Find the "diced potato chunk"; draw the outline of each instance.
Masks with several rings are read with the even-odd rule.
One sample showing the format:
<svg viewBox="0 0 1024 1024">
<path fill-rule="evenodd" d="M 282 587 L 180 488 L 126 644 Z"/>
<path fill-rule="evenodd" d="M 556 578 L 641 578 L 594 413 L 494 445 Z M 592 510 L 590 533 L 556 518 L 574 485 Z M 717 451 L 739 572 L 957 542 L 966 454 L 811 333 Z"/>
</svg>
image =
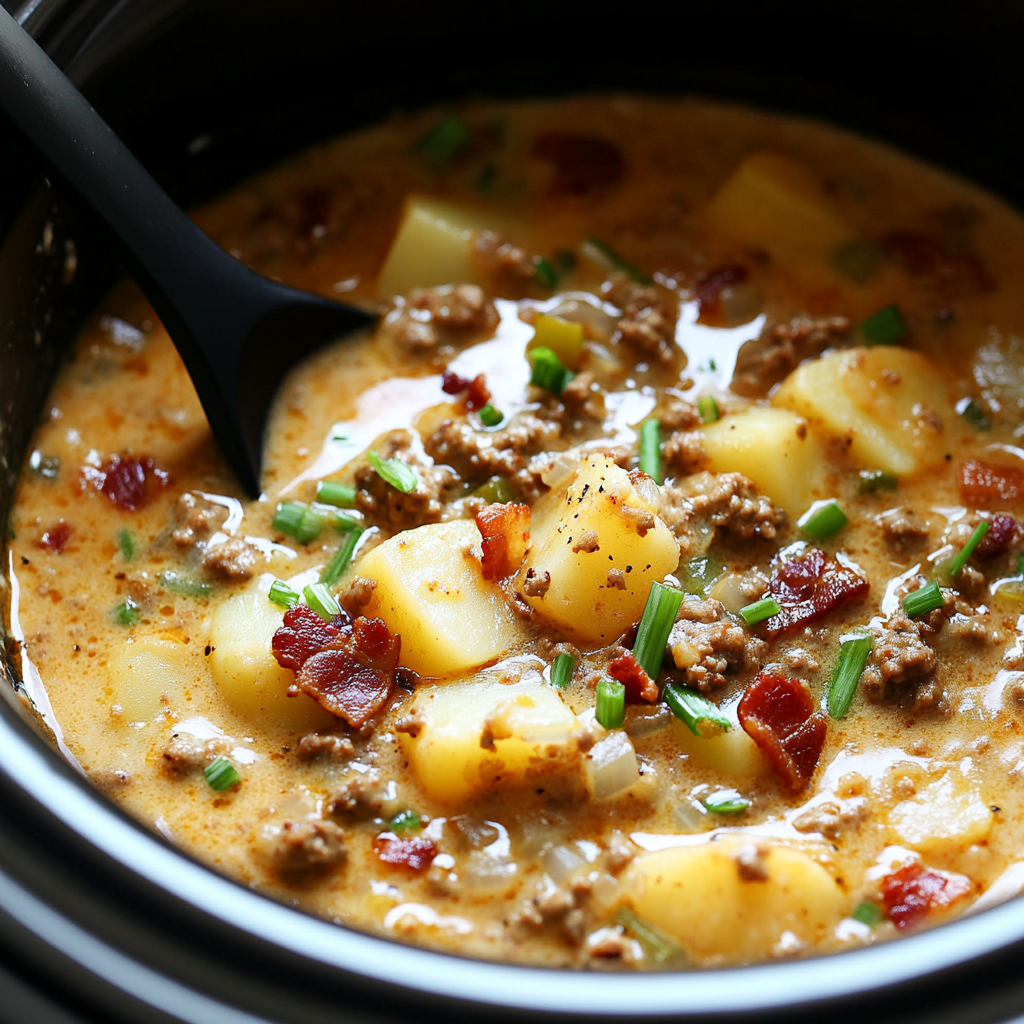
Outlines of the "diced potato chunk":
<svg viewBox="0 0 1024 1024">
<path fill-rule="evenodd" d="M 799 366 L 783 383 L 773 399 L 773 404 L 799 413 L 827 433 L 849 441 L 851 456 L 867 467 L 886 471 L 902 476 L 918 473 L 943 463 L 951 442 L 960 433 L 959 420 L 948 398 L 946 377 L 926 356 L 916 351 L 894 346 L 876 346 L 832 353 Z"/>
<path fill-rule="evenodd" d="M 723 958 L 730 963 L 768 958 L 788 931 L 800 944 L 813 945 L 827 937 L 843 917 L 849 902 L 829 873 L 805 852 L 781 845 L 762 847 L 767 879 L 744 879 L 737 854 L 744 841 L 730 838 L 695 846 L 672 848 L 639 856 L 623 876 L 635 911 L 676 939 L 695 963 L 701 965 Z M 751 836 L 747 844 L 764 842 Z"/>
<path fill-rule="evenodd" d="M 479 274 L 474 267 L 471 255 L 472 232 L 486 226 L 475 212 L 448 203 L 411 195 L 407 198 L 401 223 L 379 277 L 378 291 L 385 296 L 404 294 L 415 288 L 424 288 L 453 283 L 478 282 Z"/>
<path fill-rule="evenodd" d="M 550 586 L 542 596 L 525 597 L 540 616 L 580 641 L 613 641 L 641 617 L 653 581 L 660 581 L 677 567 L 679 555 L 678 543 L 656 513 L 656 507 L 635 489 L 628 474 L 605 455 L 591 455 L 581 463 L 564 499 L 559 499 L 534 518 L 532 549 L 519 579 L 520 585 L 531 567 L 536 575 L 550 574 Z M 608 573 L 618 570 L 610 581 Z"/>
<path fill-rule="evenodd" d="M 151 721 L 161 711 L 182 709 L 186 689 L 199 678 L 199 671 L 187 646 L 178 640 L 165 636 L 141 637 L 125 644 L 110 660 L 109 671 L 113 689 L 113 703 L 123 708 L 123 720 L 129 722 Z"/>
<path fill-rule="evenodd" d="M 821 181 L 807 166 L 794 159 L 773 152 L 755 152 L 747 157 L 718 188 L 707 209 L 707 216 L 713 226 L 729 236 L 772 253 L 780 252 L 823 255 L 855 234 L 824 189 Z"/>
<path fill-rule="evenodd" d="M 477 679 L 419 688 L 406 714 L 423 722 L 418 734 L 399 733 L 401 747 L 423 787 L 433 799 L 457 806 L 470 797 L 497 786 L 513 786 L 549 778 L 572 779 L 579 774 L 579 751 L 573 735 L 579 726 L 574 715 L 553 689 L 537 681 L 506 685 L 495 679 Z"/>
<path fill-rule="evenodd" d="M 802 418 L 787 410 L 755 407 L 743 412 L 727 415 L 703 428 L 707 467 L 713 473 L 739 472 L 751 479 L 774 502 L 793 516 L 805 510 L 811 501 L 823 494 L 826 455 L 823 443 Z"/>
<path fill-rule="evenodd" d="M 284 610 L 270 601 L 266 594 L 254 589 L 228 598 L 218 607 L 211 622 L 209 664 L 214 679 L 232 709 L 255 723 L 267 724 L 278 723 L 286 728 L 303 729 L 325 728 L 338 721 L 304 693 L 289 698 L 286 691 L 293 680 L 293 672 L 280 666 L 271 649 L 272 636 L 282 623 Z"/>
<path fill-rule="evenodd" d="M 985 839 L 991 830 L 993 822 L 992 811 L 972 785 L 957 772 L 951 771 L 923 789 L 914 797 L 896 805 L 889 814 L 888 821 L 902 843 L 924 854 L 955 853 Z"/>
<path fill-rule="evenodd" d="M 473 521 L 463 520 L 422 526 L 393 537 L 369 552 L 358 564 L 358 574 L 378 583 L 363 614 L 380 617 L 401 640 L 400 664 L 423 675 L 443 678 L 496 660 L 525 637 L 524 627 L 510 609 L 499 584 L 483 579 L 479 554 L 481 536 Z M 476 556 L 466 552 L 475 547 Z"/>
<path fill-rule="evenodd" d="M 528 350 L 539 347 L 545 347 L 551 349 L 567 367 L 578 369 L 583 352 L 583 324 L 540 312 L 534 322 L 535 334 L 528 344 Z"/>
<path fill-rule="evenodd" d="M 693 763 L 720 773 L 724 782 L 738 777 L 771 776 L 772 765 L 751 737 L 735 721 L 731 729 L 706 738 L 695 736 L 684 722 L 674 718 L 672 725 L 676 742 L 681 752 L 687 754 Z"/>
</svg>

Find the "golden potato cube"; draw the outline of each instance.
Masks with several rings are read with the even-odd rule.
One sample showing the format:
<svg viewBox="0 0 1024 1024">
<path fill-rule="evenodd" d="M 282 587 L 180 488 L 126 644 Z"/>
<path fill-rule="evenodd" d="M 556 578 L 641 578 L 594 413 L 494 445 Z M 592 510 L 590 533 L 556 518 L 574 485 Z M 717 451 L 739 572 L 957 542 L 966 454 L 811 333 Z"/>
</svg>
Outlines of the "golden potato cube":
<svg viewBox="0 0 1024 1024">
<path fill-rule="evenodd" d="M 811 169 L 799 161 L 777 153 L 762 151 L 750 154 L 718 188 L 707 209 L 707 217 L 713 227 L 733 238 L 772 253 L 778 252 L 818 254 L 822 256 L 855 234 L 826 192 L 821 182 Z"/>
<path fill-rule="evenodd" d="M 771 764 L 751 737 L 735 721 L 730 729 L 705 738 L 696 736 L 683 721 L 674 718 L 672 725 L 676 743 L 682 753 L 687 754 L 693 763 L 721 774 L 723 782 L 739 777 L 763 776 L 770 777 L 773 770 Z"/>
<path fill-rule="evenodd" d="M 495 679 L 477 679 L 419 688 L 406 713 L 423 723 L 417 734 L 399 733 L 401 747 L 424 789 L 433 799 L 456 806 L 487 789 L 536 782 L 553 776 L 562 781 L 579 776 L 579 751 L 573 735 L 579 726 L 575 717 L 554 689 L 536 681 L 506 685 Z"/>
<path fill-rule="evenodd" d="M 252 722 L 265 725 L 278 724 L 286 728 L 303 729 L 329 728 L 338 721 L 304 693 L 290 698 L 286 693 L 294 677 L 293 671 L 279 666 L 270 646 L 273 636 L 282 623 L 284 610 L 270 601 L 265 593 L 252 589 L 229 598 L 218 606 L 211 621 L 209 666 L 214 679 L 232 709 Z"/>
<path fill-rule="evenodd" d="M 993 812 L 974 787 L 957 772 L 951 771 L 924 788 L 914 797 L 896 805 L 889 813 L 888 823 L 903 844 L 925 854 L 955 853 L 983 840 L 988 836 L 993 824 Z"/>
<path fill-rule="evenodd" d="M 583 325 L 541 312 L 536 317 L 534 324 L 535 334 L 527 346 L 528 351 L 538 347 L 546 347 L 555 352 L 564 365 L 574 369 L 578 368 L 583 351 Z"/>
<path fill-rule="evenodd" d="M 374 580 L 377 584 L 363 614 L 381 618 L 401 640 L 400 664 L 424 676 L 446 677 L 496 660 L 526 637 L 524 626 L 511 610 L 499 585 L 483 579 L 479 554 L 481 536 L 473 521 L 462 520 L 426 525 L 401 533 L 368 552 L 357 565 L 358 576 Z"/>
<path fill-rule="evenodd" d="M 199 681 L 199 671 L 189 648 L 177 639 L 162 635 L 136 638 L 127 642 L 111 656 L 108 670 L 113 689 L 113 703 L 123 708 L 123 720 L 129 722 L 151 721 L 160 711 L 174 710 L 181 712 L 187 685 Z"/>
<path fill-rule="evenodd" d="M 630 866 L 622 880 L 636 912 L 677 940 L 696 966 L 719 962 L 746 962 L 768 958 L 787 932 L 799 943 L 811 946 L 829 937 L 849 906 L 847 898 L 826 870 L 802 850 L 768 843 L 752 836 L 747 840 L 729 838 L 694 846 L 684 846 L 641 854 Z M 741 862 L 745 857 L 750 868 L 745 873 Z M 767 877 L 758 877 L 759 866 Z"/>
<path fill-rule="evenodd" d="M 713 473 L 738 472 L 746 476 L 775 503 L 794 516 L 803 511 L 815 498 L 823 496 L 826 459 L 825 447 L 815 432 L 798 416 L 788 410 L 755 407 L 745 411 L 728 415 L 702 428 L 707 459 L 706 468 Z"/>
<path fill-rule="evenodd" d="M 909 349 L 892 346 L 877 346 L 835 352 L 800 365 L 782 384 L 772 400 L 776 407 L 793 410 L 827 433 L 849 442 L 850 455 L 864 466 L 906 477 L 942 464 L 952 442 L 960 435 L 960 423 L 948 396 L 948 379 L 925 355 Z"/>
<path fill-rule="evenodd" d="M 556 500 L 534 518 L 531 551 L 519 578 L 520 588 L 530 568 L 537 575 L 550 574 L 550 585 L 542 596 L 525 596 L 540 616 L 580 642 L 612 642 L 641 617 L 653 581 L 661 581 L 679 565 L 679 545 L 656 512 L 656 506 L 636 490 L 628 474 L 605 455 L 591 455 L 581 463 L 564 499 Z"/>
</svg>

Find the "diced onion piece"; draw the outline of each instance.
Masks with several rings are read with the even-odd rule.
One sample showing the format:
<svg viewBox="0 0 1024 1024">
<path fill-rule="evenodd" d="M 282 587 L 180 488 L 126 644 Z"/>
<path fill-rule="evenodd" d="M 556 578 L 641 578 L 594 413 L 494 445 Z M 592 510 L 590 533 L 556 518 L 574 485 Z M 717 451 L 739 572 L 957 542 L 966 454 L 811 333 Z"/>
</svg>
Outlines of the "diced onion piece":
<svg viewBox="0 0 1024 1024">
<path fill-rule="evenodd" d="M 625 731 L 617 730 L 595 744 L 587 756 L 585 763 L 588 786 L 594 801 L 602 801 L 610 799 L 626 791 L 640 780 L 638 764 L 633 746 Z"/>
</svg>

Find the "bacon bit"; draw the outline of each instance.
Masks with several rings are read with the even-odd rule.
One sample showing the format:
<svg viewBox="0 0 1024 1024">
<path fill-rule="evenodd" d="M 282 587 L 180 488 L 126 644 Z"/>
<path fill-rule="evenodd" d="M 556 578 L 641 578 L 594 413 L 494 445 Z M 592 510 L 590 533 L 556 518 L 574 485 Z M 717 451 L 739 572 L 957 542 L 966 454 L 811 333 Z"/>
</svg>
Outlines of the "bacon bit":
<svg viewBox="0 0 1024 1024">
<path fill-rule="evenodd" d="M 701 315 L 711 314 L 717 312 L 720 305 L 722 291 L 733 284 L 738 284 L 748 279 L 749 271 L 745 266 L 735 265 L 716 269 L 699 281 L 696 288 L 696 294 Z"/>
<path fill-rule="evenodd" d="M 149 496 L 149 477 L 157 478 L 163 487 L 169 483 L 170 478 L 167 472 L 156 467 L 154 459 L 113 454 L 100 470 L 87 466 L 81 472 L 83 482 L 90 483 L 104 494 L 118 507 L 127 511 L 134 511 L 143 505 Z"/>
<path fill-rule="evenodd" d="M 462 377 L 450 370 L 446 368 L 443 373 L 442 380 L 442 390 L 445 394 L 452 395 L 456 395 L 468 389 L 472 382 L 470 379 Z"/>
<path fill-rule="evenodd" d="M 554 166 L 555 174 L 551 193 L 559 195 L 584 195 L 599 188 L 614 185 L 620 182 L 625 174 L 625 162 L 618 147 L 603 139 L 584 135 L 549 133 L 537 137 L 533 147 L 533 155 Z"/>
<path fill-rule="evenodd" d="M 1019 503 L 1024 495 L 1024 471 L 1016 467 L 993 464 L 973 459 L 965 462 L 961 468 L 960 492 L 964 502 L 974 507 L 986 508 L 998 503 Z"/>
<path fill-rule="evenodd" d="M 654 703 L 659 699 L 660 692 L 656 683 L 636 661 L 632 653 L 627 653 L 622 656 L 610 662 L 608 666 L 608 673 L 625 687 L 626 695 L 626 700 L 632 703 L 643 701 Z"/>
<path fill-rule="evenodd" d="M 869 591 L 869 582 L 850 569 L 841 565 L 819 549 L 810 549 L 801 555 L 787 560 L 776 567 L 769 585 L 770 594 L 782 605 L 780 612 L 766 620 L 765 631 L 769 637 L 774 637 L 819 618 L 847 601 L 864 596 Z"/>
<path fill-rule="evenodd" d="M 887 915 L 899 930 L 903 930 L 915 925 L 934 908 L 947 906 L 971 892 L 972 884 L 966 876 L 924 868 L 919 862 L 912 862 L 885 876 L 881 885 L 881 894 Z"/>
<path fill-rule="evenodd" d="M 889 255 L 899 262 L 913 275 L 935 277 L 947 298 L 960 298 L 968 295 L 991 292 L 995 284 L 985 267 L 975 256 L 965 253 L 950 254 L 938 240 L 919 232 L 898 230 L 887 233 L 882 240 L 882 247 Z"/>
<path fill-rule="evenodd" d="M 491 396 L 490 392 L 486 385 L 485 375 L 479 373 L 469 385 L 468 392 L 464 401 L 465 406 L 468 411 L 477 411 L 487 405 Z"/>
<path fill-rule="evenodd" d="M 271 645 L 276 659 L 282 667 L 297 670 L 313 655 L 327 646 L 341 635 L 341 629 L 326 622 L 312 609 L 304 605 L 299 605 L 285 612 L 283 624 L 274 634 Z"/>
<path fill-rule="evenodd" d="M 436 844 L 431 840 L 422 837 L 402 838 L 391 832 L 383 832 L 373 839 L 373 848 L 379 859 L 387 864 L 405 869 L 414 873 L 419 872 L 430 866 L 438 851 Z"/>
<path fill-rule="evenodd" d="M 55 525 L 49 528 L 42 534 L 37 543 L 39 547 L 46 548 L 58 554 L 62 553 L 73 529 L 62 518 Z"/>
<path fill-rule="evenodd" d="M 975 549 L 974 553 L 976 557 L 984 560 L 993 558 L 1003 554 L 1018 542 L 1024 534 L 1024 529 L 1018 521 L 1008 514 L 998 514 L 990 520 L 990 528 Z"/>
<path fill-rule="evenodd" d="M 827 728 L 826 718 L 819 712 L 814 713 L 814 701 L 805 685 L 780 674 L 765 670 L 760 672 L 741 698 L 737 711 L 741 726 L 768 756 L 793 791 L 802 790 L 811 778 L 819 760 Z"/>
<path fill-rule="evenodd" d="M 494 503 L 483 508 L 476 513 L 475 520 L 482 537 L 482 566 L 484 578 L 491 581 L 503 579 L 518 571 L 529 548 L 530 510 L 527 505 L 512 503 Z"/>
</svg>

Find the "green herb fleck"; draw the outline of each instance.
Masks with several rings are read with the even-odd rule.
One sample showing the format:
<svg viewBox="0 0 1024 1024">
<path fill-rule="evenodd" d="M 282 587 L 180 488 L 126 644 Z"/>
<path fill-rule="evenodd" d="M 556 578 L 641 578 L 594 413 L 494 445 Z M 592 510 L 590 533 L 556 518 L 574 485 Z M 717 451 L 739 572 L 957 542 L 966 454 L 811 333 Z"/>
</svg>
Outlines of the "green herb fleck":
<svg viewBox="0 0 1024 1024">
<path fill-rule="evenodd" d="M 439 167 L 448 164 L 469 145 L 472 137 L 471 132 L 456 115 L 447 115 L 417 143 L 416 150 L 425 161 Z"/>
<path fill-rule="evenodd" d="M 136 552 L 136 548 L 134 540 L 131 534 L 127 529 L 123 529 L 118 536 L 118 543 L 124 562 L 131 562 Z"/>
<path fill-rule="evenodd" d="M 379 476 L 396 489 L 403 493 L 412 493 L 416 488 L 419 482 L 419 478 L 413 469 L 404 462 L 397 458 L 381 459 L 375 450 L 367 453 L 367 459 Z"/>
</svg>

